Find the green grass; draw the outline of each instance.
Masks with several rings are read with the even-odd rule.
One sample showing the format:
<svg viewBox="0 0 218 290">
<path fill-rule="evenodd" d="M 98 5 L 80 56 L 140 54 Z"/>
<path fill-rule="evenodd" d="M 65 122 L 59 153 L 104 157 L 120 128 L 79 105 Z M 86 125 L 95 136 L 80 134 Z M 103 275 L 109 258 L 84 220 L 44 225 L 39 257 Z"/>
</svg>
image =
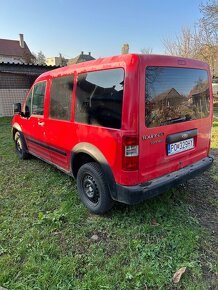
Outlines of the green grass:
<svg viewBox="0 0 218 290">
<path fill-rule="evenodd" d="M 11 137 L 10 119 L 0 119 L 0 282 L 0 286 L 10 289 L 85 289 L 108 289 L 112 290 L 131 289 L 207 289 L 211 282 L 204 279 L 201 259 L 202 251 L 202 241 L 204 233 L 197 220 L 187 197 L 188 193 L 182 188 L 178 191 L 172 191 L 136 206 L 127 206 L 119 204 L 108 214 L 103 216 L 91 215 L 81 203 L 78 197 L 74 180 L 51 166 L 35 158 L 24 161 L 18 160 Z M 172 284 L 172 277 L 175 271 L 184 266 L 188 268 L 178 285 Z M 90 238 L 95 234 L 98 238 L 97 242 Z M 212 272 L 215 265 L 211 264 Z"/>
</svg>

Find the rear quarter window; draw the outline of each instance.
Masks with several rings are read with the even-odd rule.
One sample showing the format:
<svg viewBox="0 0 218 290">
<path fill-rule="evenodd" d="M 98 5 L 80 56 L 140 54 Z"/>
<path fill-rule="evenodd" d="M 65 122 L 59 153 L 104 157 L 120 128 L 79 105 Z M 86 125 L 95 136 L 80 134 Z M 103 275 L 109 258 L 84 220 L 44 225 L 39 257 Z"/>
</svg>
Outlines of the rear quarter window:
<svg viewBox="0 0 218 290">
<path fill-rule="evenodd" d="M 70 120 L 71 116 L 72 99 L 73 85 L 74 76 L 72 75 L 68 75 L 70 76 L 65 76 L 52 79 L 50 98 L 50 108 L 49 117 L 53 119 L 64 120 Z"/>
<path fill-rule="evenodd" d="M 122 112 L 123 93 L 124 79 L 124 70 L 120 68 L 112 69 L 85 73 L 78 75 L 76 91 L 75 121 L 81 123 L 118 129 L 121 128 Z"/>
</svg>

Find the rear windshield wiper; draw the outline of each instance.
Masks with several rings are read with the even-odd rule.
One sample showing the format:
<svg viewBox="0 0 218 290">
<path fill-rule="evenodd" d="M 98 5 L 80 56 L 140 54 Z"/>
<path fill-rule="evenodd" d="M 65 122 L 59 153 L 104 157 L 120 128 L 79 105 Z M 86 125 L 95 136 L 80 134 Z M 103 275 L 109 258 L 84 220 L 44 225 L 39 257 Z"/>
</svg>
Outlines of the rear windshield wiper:
<svg viewBox="0 0 218 290">
<path fill-rule="evenodd" d="M 171 119 L 161 122 L 160 125 L 166 125 L 176 123 L 187 121 L 191 120 L 191 116 L 189 115 L 184 115 L 186 116 Z"/>
</svg>

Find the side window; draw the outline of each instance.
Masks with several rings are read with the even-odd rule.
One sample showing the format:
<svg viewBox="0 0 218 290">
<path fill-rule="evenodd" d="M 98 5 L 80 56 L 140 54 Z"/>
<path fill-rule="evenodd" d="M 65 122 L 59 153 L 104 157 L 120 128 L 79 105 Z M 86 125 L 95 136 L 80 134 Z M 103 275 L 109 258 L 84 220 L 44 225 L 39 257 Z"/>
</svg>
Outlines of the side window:
<svg viewBox="0 0 218 290">
<path fill-rule="evenodd" d="M 52 81 L 50 97 L 50 112 L 49 114 L 50 118 L 54 119 L 65 120 L 70 120 L 71 116 L 72 99 L 73 85 L 74 78 L 72 74 L 71 76 L 67 76 L 55 78 Z"/>
<path fill-rule="evenodd" d="M 31 115 L 32 101 L 32 96 L 33 88 L 32 88 L 28 95 L 25 105 L 23 108 L 22 112 L 25 113 L 25 112 L 29 112 L 29 115 Z"/>
<path fill-rule="evenodd" d="M 100 71 L 92 72 L 85 73 L 78 76 L 76 94 L 75 121 L 82 123 L 106 127 L 111 128 L 121 128 L 122 112 L 123 91 L 124 83 L 124 70 L 120 68 L 115 69 L 105 70 Z"/>
<path fill-rule="evenodd" d="M 32 114 L 37 115 L 43 115 L 44 113 L 44 99 L 45 95 L 46 83 L 45 81 L 41 82 L 40 82 L 36 84 L 35 85 L 33 91 L 32 104 L 32 108 L 31 110 Z"/>
</svg>

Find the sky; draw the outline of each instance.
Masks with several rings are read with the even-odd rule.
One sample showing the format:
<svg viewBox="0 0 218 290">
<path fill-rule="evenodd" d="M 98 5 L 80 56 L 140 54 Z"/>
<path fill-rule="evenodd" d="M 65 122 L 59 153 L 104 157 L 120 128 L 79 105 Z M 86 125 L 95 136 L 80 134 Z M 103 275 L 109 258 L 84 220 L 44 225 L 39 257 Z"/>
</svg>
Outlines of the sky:
<svg viewBox="0 0 218 290">
<path fill-rule="evenodd" d="M 0 0 L 0 38 L 5 39 L 19 39 L 19 33 L 24 33 L 24 38 L 31 51 L 36 53 L 42 51 L 46 57 L 58 56 L 60 52 L 66 58 L 71 58 L 77 56 L 82 51 L 88 54 L 89 51 L 96 58 L 120 54 L 122 45 L 128 42 L 131 53 L 140 53 L 142 48 L 150 48 L 154 54 L 161 54 L 165 53 L 163 39 L 169 38 L 172 39 L 180 32 L 182 27 L 193 27 L 201 16 L 199 8 L 200 4 L 207 2 L 203 0 L 135 0 L 131 1 L 123 0 L 94 0 L 90 1 L 86 0 L 36 0 Z"/>
</svg>

